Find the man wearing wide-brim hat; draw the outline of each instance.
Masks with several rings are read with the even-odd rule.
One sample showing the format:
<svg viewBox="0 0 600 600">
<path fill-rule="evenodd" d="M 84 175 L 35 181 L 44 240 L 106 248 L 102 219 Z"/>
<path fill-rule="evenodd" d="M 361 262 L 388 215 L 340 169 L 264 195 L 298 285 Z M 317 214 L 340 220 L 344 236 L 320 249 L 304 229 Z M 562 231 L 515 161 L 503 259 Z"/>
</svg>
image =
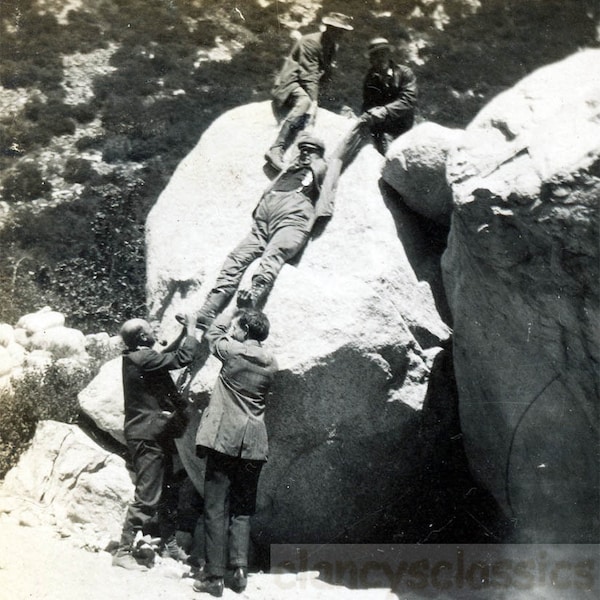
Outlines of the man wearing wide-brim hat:
<svg viewBox="0 0 600 600">
<path fill-rule="evenodd" d="M 273 109 L 278 121 L 283 119 L 278 136 L 265 156 L 265 160 L 277 171 L 283 169 L 285 152 L 293 143 L 298 133 L 306 127 L 316 110 L 321 79 L 329 77 L 337 50 L 339 40 L 343 32 L 353 30 L 350 17 L 341 13 L 328 13 L 321 19 L 322 31 L 305 35 L 296 41 L 282 68 L 276 78 L 274 86 L 271 91 Z"/>
</svg>

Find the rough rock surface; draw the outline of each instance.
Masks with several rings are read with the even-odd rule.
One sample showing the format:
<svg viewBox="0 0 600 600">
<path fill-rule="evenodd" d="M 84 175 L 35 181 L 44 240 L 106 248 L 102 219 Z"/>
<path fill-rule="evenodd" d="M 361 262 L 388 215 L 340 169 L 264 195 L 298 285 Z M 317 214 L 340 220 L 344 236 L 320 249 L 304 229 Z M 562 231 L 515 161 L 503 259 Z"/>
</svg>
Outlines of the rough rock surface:
<svg viewBox="0 0 600 600">
<path fill-rule="evenodd" d="M 21 498 L 19 511 L 9 511 L 21 521 L 30 525 L 52 524 L 67 535 L 76 534 L 79 539 L 89 539 L 89 546 L 102 549 L 112 540 L 119 539 L 120 529 L 127 505 L 133 498 L 133 485 L 123 459 L 101 448 L 76 426 L 52 421 L 42 421 L 38 426 L 30 447 L 22 456 L 17 466 L 8 472 L 2 486 L 2 497 Z"/>
<path fill-rule="evenodd" d="M 30 313 L 20 318 L 17 324 L 17 328 L 24 329 L 28 335 L 32 335 L 36 333 L 45 331 L 52 328 L 64 326 L 65 322 L 65 318 L 63 314 L 53 310 L 49 307 L 45 307 L 34 313 Z"/>
<path fill-rule="evenodd" d="M 47 350 L 51 352 L 54 356 L 76 356 L 86 353 L 85 336 L 81 331 L 71 328 L 58 326 L 34 333 L 29 340 L 29 347 L 34 349 Z"/>
<path fill-rule="evenodd" d="M 542 542 L 598 540 L 598 416 L 599 312 L 598 199 L 600 195 L 600 50 L 588 50 L 537 71 L 491 102 L 469 126 L 458 148 L 448 159 L 448 177 L 453 190 L 455 204 L 448 248 L 443 258 L 445 284 L 454 320 L 455 367 L 465 443 L 472 470 L 527 533 L 524 538 Z"/>
<path fill-rule="evenodd" d="M 343 176 L 338 189 L 336 213 L 321 235 L 310 242 L 297 264 L 284 266 L 265 309 L 271 321 L 272 334 L 268 342 L 281 363 L 267 417 L 271 443 L 271 457 L 261 476 L 257 522 L 263 541 L 306 541 L 361 540 L 371 530 L 386 502 L 407 490 L 407 482 L 419 465 L 415 426 L 427 385 L 429 364 L 449 330 L 439 317 L 427 277 L 434 278 L 436 257 L 414 250 L 428 247 L 391 191 L 380 190 L 379 179 L 383 160 L 372 147 L 365 148 Z M 177 330 L 173 315 L 184 309 L 198 309 L 212 285 L 225 257 L 251 227 L 251 213 L 268 181 L 263 171 L 263 153 L 278 132 L 268 102 L 244 106 L 224 114 L 206 131 L 196 148 L 183 160 L 147 220 L 148 297 L 151 314 L 168 337 Z M 320 109 L 315 130 L 332 150 L 351 124 L 348 120 Z M 220 365 L 211 357 L 197 376 L 193 387 L 201 403 L 206 401 Z"/>
<path fill-rule="evenodd" d="M 122 379 L 122 359 L 118 357 L 104 364 L 97 375 L 88 386 L 78 394 L 79 405 L 83 412 L 92 419 L 99 428 L 108 433 L 122 444 L 126 444 L 123 431 L 124 415 L 124 403 Z"/>
<path fill-rule="evenodd" d="M 451 189 L 446 179 L 446 161 L 449 152 L 455 148 L 463 132 L 462 130 L 446 128 L 431 122 L 425 122 L 418 125 L 392 143 L 386 155 L 386 161 L 381 177 L 400 194 L 404 203 L 417 213 L 442 225 L 449 225 L 453 206 Z"/>
</svg>

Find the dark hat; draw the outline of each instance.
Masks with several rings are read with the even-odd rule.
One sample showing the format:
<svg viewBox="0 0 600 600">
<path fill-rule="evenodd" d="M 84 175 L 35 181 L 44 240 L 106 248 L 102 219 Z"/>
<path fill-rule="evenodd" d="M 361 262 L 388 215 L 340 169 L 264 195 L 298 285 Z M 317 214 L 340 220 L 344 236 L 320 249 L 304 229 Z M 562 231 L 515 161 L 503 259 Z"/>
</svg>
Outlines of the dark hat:
<svg viewBox="0 0 600 600">
<path fill-rule="evenodd" d="M 371 40 L 368 45 L 367 52 L 369 55 L 374 52 L 385 49 L 389 50 L 393 49 L 390 43 L 386 38 L 378 37 Z"/>
<path fill-rule="evenodd" d="M 299 149 L 306 147 L 319 150 L 321 154 L 324 154 L 325 148 L 324 142 L 319 138 L 306 134 L 304 134 L 299 141 L 297 145 Z"/>
<path fill-rule="evenodd" d="M 321 22 L 326 25 L 350 31 L 354 29 L 350 24 L 353 18 L 341 13 L 335 12 L 331 12 L 327 15 L 321 18 Z"/>
</svg>

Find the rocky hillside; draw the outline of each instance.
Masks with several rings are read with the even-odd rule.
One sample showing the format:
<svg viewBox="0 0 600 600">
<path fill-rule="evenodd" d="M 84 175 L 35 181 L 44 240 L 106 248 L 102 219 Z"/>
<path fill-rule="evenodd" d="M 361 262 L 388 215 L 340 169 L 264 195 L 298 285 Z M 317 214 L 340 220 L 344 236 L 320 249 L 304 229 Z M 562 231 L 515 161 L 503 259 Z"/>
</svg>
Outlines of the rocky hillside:
<svg viewBox="0 0 600 600">
<path fill-rule="evenodd" d="M 489 544 L 467 570 L 461 554 L 458 578 L 444 582 L 462 589 L 466 581 L 488 598 L 564 598 L 567 581 L 569 598 L 594 597 L 593 561 L 574 557 L 594 550 L 600 536 L 598 469 L 598 327 L 600 311 L 598 225 L 600 178 L 600 49 L 585 49 L 535 71 L 489 102 L 464 129 L 423 121 L 392 145 L 385 159 L 366 146 L 340 179 L 335 215 L 294 264 L 285 265 L 266 304 L 273 326 L 268 342 L 281 361 L 267 415 L 272 453 L 260 479 L 257 513 L 252 524 L 254 569 L 268 564 L 267 549 L 272 542 L 326 544 L 352 542 L 402 545 L 415 542 L 429 560 L 435 544 Z M 236 107 L 215 120 L 177 168 L 146 219 L 148 315 L 168 338 L 178 329 L 173 313 L 197 306 L 211 286 L 222 259 L 249 225 L 251 209 L 267 180 L 256 145 L 264 146 L 277 128 L 266 100 Z M 12 536 L 17 524 L 51 528 L 98 553 L 98 568 L 116 535 L 133 488 L 123 459 L 122 398 L 118 360 L 109 360 L 78 398 L 80 408 L 94 424 L 95 439 L 78 423 L 57 423 L 43 418 L 27 451 L 5 477 L 0 492 L 0 525 Z M 48 310 L 24 317 L 17 328 L 3 325 L 0 356 L 11 371 L 65 356 L 88 363 L 99 350 L 106 359 L 117 348 L 109 336 L 88 337 L 65 326 L 63 315 Z M 196 488 L 188 485 L 186 535 L 192 548 L 202 489 L 202 462 L 194 456 L 194 421 L 178 443 L 182 464 Z M 191 387 L 198 420 L 215 378 L 219 362 L 203 356 Z M 315 127 L 330 149 L 343 137 L 352 120 L 320 108 Z M 439 588 L 440 563 L 424 561 L 411 565 L 427 585 Z M 412 599 L 430 594 L 401 581 L 405 562 L 397 564 L 395 594 Z M 533 547 L 519 542 L 551 544 L 525 563 L 517 556 Z M 155 592 L 161 594 L 168 573 L 159 562 Z M 268 582 L 258 574 L 252 581 L 266 598 Z M 339 584 L 321 562 L 319 578 Z M 4 581 L 18 570 L 2 568 Z M 492 544 L 503 562 L 493 562 Z"/>
<path fill-rule="evenodd" d="M 565 57 L 577 49 L 598 44 L 598 9 L 594 0 L 444 0 L 402 0 L 247 1 L 240 5 L 220 0 L 178 1 L 11 0 L 0 7 L 0 176 L 1 192 L 0 319 L 12 323 L 22 314 L 49 304 L 71 316 L 71 324 L 89 332 L 104 328 L 114 332 L 123 318 L 145 311 L 143 222 L 180 160 L 191 150 L 204 130 L 224 111 L 249 102 L 267 99 L 271 80 L 295 32 L 314 30 L 322 13 L 339 9 L 355 17 L 355 31 L 344 39 L 338 58 L 338 71 L 331 86 L 323 90 L 321 105 L 335 112 L 360 106 L 360 84 L 366 65 L 364 46 L 373 35 L 385 35 L 395 43 L 409 36 L 411 40 L 408 61 L 417 74 L 420 88 L 419 118 L 447 126 L 465 126 L 485 103 L 537 67 Z"/>
</svg>

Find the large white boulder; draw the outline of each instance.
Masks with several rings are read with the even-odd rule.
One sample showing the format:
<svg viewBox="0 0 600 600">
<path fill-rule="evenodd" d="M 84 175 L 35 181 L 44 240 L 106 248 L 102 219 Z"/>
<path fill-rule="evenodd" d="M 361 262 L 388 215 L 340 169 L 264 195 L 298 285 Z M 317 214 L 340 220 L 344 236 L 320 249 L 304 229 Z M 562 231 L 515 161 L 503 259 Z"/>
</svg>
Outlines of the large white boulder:
<svg viewBox="0 0 600 600">
<path fill-rule="evenodd" d="M 445 284 L 454 320 L 455 371 L 459 390 L 462 429 L 472 470 L 519 525 L 523 538 L 541 542 L 598 540 L 598 365 L 600 361 L 599 259 L 598 238 L 600 183 L 600 50 L 586 50 L 537 71 L 491 102 L 470 124 L 457 149 L 450 154 L 447 171 L 454 195 L 454 211 L 448 248 L 443 258 Z"/>
<path fill-rule="evenodd" d="M 284 266 L 265 308 L 271 322 L 271 335 L 267 343 L 278 357 L 280 366 L 267 415 L 271 444 L 270 459 L 261 476 L 255 533 L 266 543 L 276 540 L 334 540 L 344 531 L 349 540 L 364 540 L 380 517 L 379 508 L 406 492 L 419 465 L 419 445 L 414 433 L 426 389 L 430 364 L 440 344 L 451 332 L 439 316 L 432 292 L 438 257 L 428 252 L 426 240 L 397 203 L 396 195 L 382 196 L 379 181 L 383 158 L 371 147 L 365 147 L 340 180 L 335 215 L 321 236 L 311 240 L 297 264 Z M 186 309 L 198 309 L 211 288 L 226 255 L 250 229 L 252 211 L 267 184 L 262 155 L 278 131 L 268 102 L 239 107 L 223 115 L 205 132 L 195 149 L 183 160 L 147 219 L 147 287 L 151 317 L 159 322 L 167 338 L 179 331 L 173 314 Z M 352 122 L 319 109 L 315 134 L 324 138 L 327 148 L 333 150 Z M 201 407 L 205 403 L 218 371 L 219 362 L 211 358 L 197 376 L 193 387 Z M 193 448 L 188 448 L 187 467 L 201 488 L 202 466 L 194 462 Z M 417 255 L 407 256 L 406 247 L 424 249 Z"/>
<path fill-rule="evenodd" d="M 90 417 L 99 428 L 111 435 L 122 444 L 126 444 L 123 432 L 124 418 L 124 401 L 122 379 L 122 360 L 120 357 L 111 360 L 103 365 L 96 376 L 78 395 L 79 404 L 84 413 Z"/>
<path fill-rule="evenodd" d="M 79 330 L 62 326 L 57 326 L 35 332 L 29 339 L 28 347 L 31 349 L 44 350 L 48 351 L 56 358 L 61 358 L 82 355 L 86 353 L 85 335 Z"/>
<path fill-rule="evenodd" d="M 9 374 L 13 367 L 14 363 L 13 359 L 7 348 L 0 346 L 0 376 L 4 376 Z"/>
<path fill-rule="evenodd" d="M 15 341 L 14 330 L 12 326 L 6 323 L 0 323 L 0 346 L 6 347 Z"/>
<path fill-rule="evenodd" d="M 66 533 L 85 536 L 98 549 L 103 548 L 112 540 L 118 540 L 127 505 L 133 498 L 133 485 L 123 459 L 101 448 L 76 426 L 52 421 L 43 421 L 38 424 L 35 435 L 28 450 L 22 455 L 17 465 L 8 472 L 0 488 L 0 493 L 9 498 L 23 498 L 22 502 L 13 507 L 13 512 L 29 511 L 35 506 L 36 522 L 48 523 L 56 526 Z"/>
<path fill-rule="evenodd" d="M 449 226 L 453 206 L 451 189 L 446 179 L 446 161 L 449 152 L 454 149 L 463 133 L 463 130 L 447 128 L 431 122 L 423 122 L 395 140 L 390 147 L 386 155 L 386 161 L 381 177 L 400 194 L 404 203 L 417 213 L 442 225 Z"/>
<path fill-rule="evenodd" d="M 17 324 L 17 328 L 25 329 L 28 335 L 29 335 L 56 327 L 64 326 L 65 322 L 65 318 L 63 314 L 53 310 L 49 307 L 45 307 L 34 313 L 30 313 L 21 317 Z"/>
</svg>

